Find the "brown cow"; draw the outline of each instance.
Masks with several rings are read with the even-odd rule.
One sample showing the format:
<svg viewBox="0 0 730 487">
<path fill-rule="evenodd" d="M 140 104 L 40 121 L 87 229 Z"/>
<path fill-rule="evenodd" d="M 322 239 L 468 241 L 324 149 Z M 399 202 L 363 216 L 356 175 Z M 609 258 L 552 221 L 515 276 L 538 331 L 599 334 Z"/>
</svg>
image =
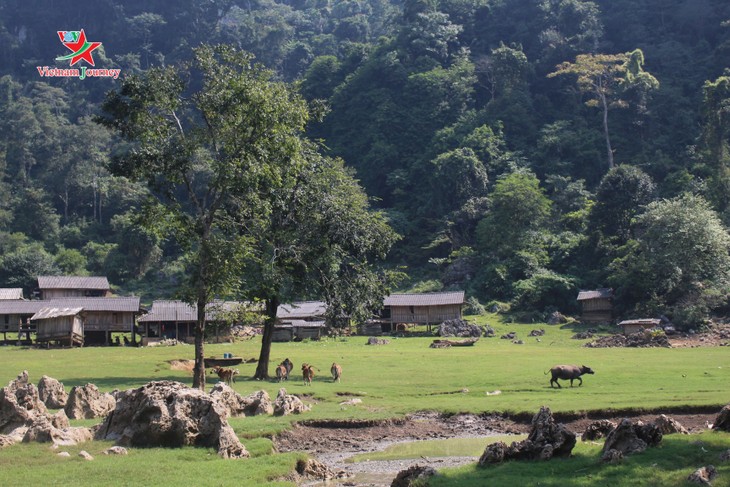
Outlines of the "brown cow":
<svg viewBox="0 0 730 487">
<path fill-rule="evenodd" d="M 579 386 L 583 385 L 581 376 L 585 374 L 594 374 L 594 371 L 589 367 L 582 365 L 580 367 L 575 365 L 557 365 L 548 370 L 552 375 L 550 382 L 551 387 L 554 387 L 553 383 L 557 384 L 558 388 L 562 388 L 558 382 L 558 379 L 565 380 L 570 380 L 571 387 L 573 387 L 573 380 L 577 379 L 580 381 Z M 549 372 L 545 372 L 546 375 Z"/>
<path fill-rule="evenodd" d="M 287 358 L 279 365 L 283 365 L 286 369 L 286 372 L 287 378 L 293 368 L 293 363 Z"/>
<path fill-rule="evenodd" d="M 333 382 L 340 382 L 341 377 L 342 373 L 342 367 L 338 364 L 333 362 L 333 363 L 331 367 L 331 373 L 333 378 Z"/>
<path fill-rule="evenodd" d="M 303 362 L 302 369 L 304 385 L 310 385 L 311 387 L 312 380 L 314 376 L 314 367 L 311 365 L 304 363 Z"/>
<path fill-rule="evenodd" d="M 277 382 L 281 382 L 288 379 L 288 372 L 286 366 L 282 364 L 278 365 L 276 369 Z"/>
<path fill-rule="evenodd" d="M 239 374 L 238 369 L 224 368 L 216 365 L 212 369 L 211 373 L 216 373 L 221 381 L 223 381 L 230 386 L 232 382 L 235 382 L 235 376 Z"/>
</svg>

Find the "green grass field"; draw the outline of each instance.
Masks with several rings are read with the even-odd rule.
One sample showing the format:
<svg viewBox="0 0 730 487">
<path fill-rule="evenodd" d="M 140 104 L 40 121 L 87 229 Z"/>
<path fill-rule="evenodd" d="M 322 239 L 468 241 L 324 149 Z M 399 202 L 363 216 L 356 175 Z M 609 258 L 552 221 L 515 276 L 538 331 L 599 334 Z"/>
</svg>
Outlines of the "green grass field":
<svg viewBox="0 0 730 487">
<path fill-rule="evenodd" d="M 155 473 L 146 485 L 179 485 L 182 479 L 196 479 L 196 484 L 229 485 L 228 478 L 250 479 L 237 485 L 260 485 L 282 478 L 295 464 L 297 455 L 270 454 L 271 443 L 265 437 L 289 427 L 290 423 L 299 419 L 350 418 L 388 418 L 414 411 L 535 413 L 541 405 L 548 405 L 553 411 L 628 410 L 708 406 L 719 409 L 730 401 L 730 351 L 723 347 L 668 349 L 592 349 L 583 347 L 585 340 L 572 340 L 573 328 L 555 326 L 500 323 L 495 314 L 477 318 L 494 326 L 498 335 L 512 330 L 526 343 L 520 346 L 498 338 L 483 338 L 473 347 L 430 349 L 431 338 L 394 338 L 385 346 L 367 346 L 365 337 L 294 343 L 274 343 L 272 350 L 272 364 L 288 357 L 295 363 L 292 379 L 283 385 L 289 393 L 308 394 L 314 408 L 303 417 L 278 417 L 232 418 L 230 423 L 256 458 L 243 461 L 220 461 L 213 452 L 196 449 L 166 450 L 159 449 L 137 450 L 123 460 L 96 457 L 99 461 L 83 463 L 80 459 L 59 459 L 49 453 L 46 445 L 20 445 L 1 451 L 0 466 L 10 485 L 24 483 L 33 478 L 73 478 L 81 485 L 100 485 L 99 478 L 109 478 L 112 485 L 139 485 L 131 475 L 143 469 Z M 169 360 L 193 358 L 193 346 L 180 345 L 173 347 L 145 348 L 96 348 L 39 350 L 14 347 L 0 347 L 0 383 L 6 383 L 26 369 L 35 384 L 44 374 L 62 381 L 67 388 L 91 382 L 103 390 L 135 388 L 151 380 L 170 379 L 191 384 L 190 372 L 170 370 Z M 497 473 L 515 481 L 492 485 L 514 484 L 533 467 L 554 479 L 540 485 L 585 485 L 580 483 L 559 483 L 560 479 L 578 482 L 565 472 L 596 463 L 590 446 L 582 446 L 562 470 L 551 463 L 523 468 L 514 464 L 488 469 L 461 469 L 441 477 L 435 485 L 479 485 L 479 478 Z M 584 377 L 583 387 L 552 389 L 544 372 L 557 363 L 585 364 L 593 368 L 597 374 Z M 281 384 L 251 380 L 255 365 L 240 365 L 241 376 L 233 386 L 241 395 L 265 388 L 274 397 Z M 226 352 L 245 357 L 258 357 L 260 340 L 206 346 L 206 355 L 221 355 Z M 629 466 L 605 467 L 613 473 L 602 485 L 631 485 Z M 320 368 L 311 387 L 305 387 L 296 373 L 301 362 L 312 363 Z M 334 360 L 343 366 L 342 383 L 331 383 L 328 369 Z M 358 395 L 363 403 L 348 407 L 338 405 L 350 395 Z M 539 341 L 526 335 L 538 327 L 547 331 Z M 730 449 L 730 436 L 718 434 L 712 437 Z M 78 447 L 102 451 L 106 446 L 94 444 Z M 688 448 L 679 439 L 675 448 Z M 601 476 L 610 475 L 597 466 Z M 50 476 L 50 472 L 69 474 Z M 486 394 L 498 390 L 501 394 Z"/>
</svg>

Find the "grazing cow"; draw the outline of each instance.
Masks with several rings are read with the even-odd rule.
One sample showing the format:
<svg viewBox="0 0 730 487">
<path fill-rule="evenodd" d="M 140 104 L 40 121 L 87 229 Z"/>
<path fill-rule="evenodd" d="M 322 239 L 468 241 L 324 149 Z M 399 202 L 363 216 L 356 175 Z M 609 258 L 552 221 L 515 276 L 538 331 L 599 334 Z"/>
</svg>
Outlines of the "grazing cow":
<svg viewBox="0 0 730 487">
<path fill-rule="evenodd" d="M 280 364 L 286 367 L 287 372 L 287 376 L 288 376 L 293 368 L 293 363 L 287 358 Z"/>
<path fill-rule="evenodd" d="M 223 381 L 230 386 L 232 382 L 235 382 L 235 376 L 239 374 L 238 369 L 234 369 L 224 368 L 216 365 L 212 369 L 211 373 L 216 373 L 221 381 Z"/>
<path fill-rule="evenodd" d="M 281 364 L 277 366 L 276 371 L 277 380 L 278 382 L 282 382 L 284 380 L 288 380 L 288 374 L 286 366 L 282 364 Z"/>
<path fill-rule="evenodd" d="M 302 369 L 304 385 L 310 385 L 311 387 L 312 380 L 314 376 L 314 367 L 311 365 L 304 363 L 303 362 Z"/>
<path fill-rule="evenodd" d="M 331 367 L 331 373 L 333 378 L 333 382 L 340 382 L 341 377 L 342 373 L 342 368 L 339 364 L 335 363 L 333 363 Z"/>
<path fill-rule="evenodd" d="M 573 365 L 557 365 L 548 370 L 552 375 L 550 382 L 551 387 L 554 387 L 553 383 L 557 384 L 558 388 L 562 388 L 558 382 L 558 379 L 565 380 L 570 380 L 571 388 L 573 385 L 573 380 L 577 379 L 580 381 L 579 386 L 583 385 L 581 376 L 585 374 L 594 374 L 594 371 L 590 368 L 583 365 L 579 366 Z M 549 372 L 545 372 L 546 375 Z"/>
</svg>

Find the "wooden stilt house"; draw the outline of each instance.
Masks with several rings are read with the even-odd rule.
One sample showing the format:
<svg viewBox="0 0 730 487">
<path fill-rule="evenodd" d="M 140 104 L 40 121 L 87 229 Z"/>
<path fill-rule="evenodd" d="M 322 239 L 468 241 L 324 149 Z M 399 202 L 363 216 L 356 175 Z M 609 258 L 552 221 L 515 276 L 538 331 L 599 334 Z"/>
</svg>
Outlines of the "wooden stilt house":
<svg viewBox="0 0 730 487">
<path fill-rule="evenodd" d="M 613 296 L 613 289 L 607 288 L 602 288 L 596 290 L 580 291 L 577 299 L 581 305 L 581 321 L 587 323 L 611 322 L 613 318 L 613 308 L 612 304 Z"/>
<path fill-rule="evenodd" d="M 148 313 L 142 316 L 138 320 L 143 346 L 164 339 L 174 338 L 180 341 L 193 343 L 197 318 L 197 307 L 181 301 L 173 300 L 158 300 L 153 302 L 152 307 Z M 217 342 L 221 338 L 229 335 L 226 329 L 230 324 L 229 317 L 247 304 L 233 301 L 213 301 L 206 306 L 206 326 L 212 326 L 213 339 Z"/>
<path fill-rule="evenodd" d="M 427 293 L 415 294 L 391 294 L 384 299 L 384 308 L 382 314 L 383 320 L 389 321 L 391 332 L 399 324 L 426 324 L 429 328 L 434 324 L 439 324 L 447 320 L 462 319 L 462 307 L 465 302 L 465 291 L 452 292 Z"/>
</svg>

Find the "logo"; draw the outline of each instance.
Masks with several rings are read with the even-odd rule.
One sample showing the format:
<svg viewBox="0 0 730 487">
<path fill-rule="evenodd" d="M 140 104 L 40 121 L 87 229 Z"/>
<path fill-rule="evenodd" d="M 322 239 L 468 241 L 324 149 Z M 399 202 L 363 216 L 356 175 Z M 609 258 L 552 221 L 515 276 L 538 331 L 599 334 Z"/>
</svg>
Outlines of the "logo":
<svg viewBox="0 0 730 487">
<path fill-rule="evenodd" d="M 88 77 L 103 77 L 117 79 L 122 71 L 119 69 L 91 69 L 86 66 L 73 67 L 82 60 L 94 67 L 95 63 L 93 56 L 93 52 L 103 44 L 100 42 L 92 42 L 88 41 L 84 29 L 78 31 L 56 31 L 61 42 L 72 53 L 55 58 L 56 61 L 70 61 L 70 65 L 74 69 L 66 69 L 44 66 L 37 66 L 40 77 L 77 77 L 82 80 Z"/>
<path fill-rule="evenodd" d="M 58 31 L 57 33 L 63 45 L 73 52 L 68 55 L 55 58 L 58 61 L 71 60 L 70 67 L 82 60 L 87 61 L 91 66 L 95 66 L 92 52 L 103 44 L 100 42 L 88 42 L 83 28 L 80 32 L 76 31 Z"/>
</svg>

